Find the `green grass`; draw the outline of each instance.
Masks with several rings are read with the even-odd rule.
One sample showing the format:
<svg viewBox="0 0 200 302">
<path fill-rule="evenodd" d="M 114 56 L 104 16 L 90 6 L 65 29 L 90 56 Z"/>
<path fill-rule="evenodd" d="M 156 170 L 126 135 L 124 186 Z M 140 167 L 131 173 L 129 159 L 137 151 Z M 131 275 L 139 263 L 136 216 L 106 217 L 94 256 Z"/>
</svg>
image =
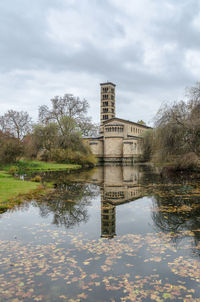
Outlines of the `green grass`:
<svg viewBox="0 0 200 302">
<path fill-rule="evenodd" d="M 75 170 L 81 168 L 81 166 L 80 165 L 72 164 L 61 164 L 45 162 L 37 161 L 27 161 L 27 168 L 31 170 L 32 171 L 50 171 L 71 170 Z"/>
<path fill-rule="evenodd" d="M 10 169 L 16 169 L 16 174 L 28 174 L 37 172 L 54 171 L 67 171 L 80 169 L 81 167 L 80 165 L 68 164 L 60 164 L 52 163 L 37 161 L 31 161 L 21 160 L 16 163 L 8 165 L 2 165 L 0 173 L 0 210 L 2 209 L 11 208 L 15 204 L 15 199 L 17 203 L 24 196 L 28 194 L 37 190 L 41 185 L 41 184 L 35 182 L 27 181 L 23 181 L 13 177 L 8 173 Z"/>
<path fill-rule="evenodd" d="M 29 161 L 21 160 L 14 164 L 4 165 L 1 166 L 0 175 L 0 211 L 7 210 L 5 209 L 11 208 L 17 204 L 21 203 L 23 201 L 24 197 L 28 198 L 35 194 L 40 194 L 45 193 L 48 189 L 48 185 L 46 189 L 41 187 L 41 183 L 38 183 L 30 181 L 23 181 L 13 177 L 8 172 L 13 169 L 18 174 L 29 174 L 37 172 L 54 171 L 67 171 L 79 169 L 82 167 L 80 165 L 70 164 L 61 164 L 45 162 L 37 161 Z"/>
<path fill-rule="evenodd" d="M 26 194 L 33 190 L 34 190 L 38 188 L 40 184 L 29 181 L 23 181 L 15 178 L 11 176 L 5 172 L 4 171 L 0 171 L 0 206 L 5 205 L 6 205 L 9 199 L 17 197 L 20 194 Z"/>
<path fill-rule="evenodd" d="M 28 172 L 36 172 L 55 171 L 59 171 L 76 170 L 81 168 L 81 165 L 73 164 L 59 164 L 50 162 L 34 161 L 20 160 L 15 164 L 3 165 L 1 168 L 2 170 L 9 171 L 11 167 L 16 167 L 19 171 L 23 172 L 21 174 Z"/>
</svg>

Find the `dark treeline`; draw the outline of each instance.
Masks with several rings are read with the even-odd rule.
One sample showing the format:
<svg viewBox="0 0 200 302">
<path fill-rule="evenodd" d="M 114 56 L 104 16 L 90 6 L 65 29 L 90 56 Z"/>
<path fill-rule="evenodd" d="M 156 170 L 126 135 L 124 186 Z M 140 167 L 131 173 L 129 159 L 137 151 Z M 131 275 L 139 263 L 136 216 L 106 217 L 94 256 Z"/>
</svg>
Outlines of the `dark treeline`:
<svg viewBox="0 0 200 302">
<path fill-rule="evenodd" d="M 155 122 L 154 129 L 145 133 L 143 144 L 144 160 L 148 161 L 150 160 L 158 163 L 170 165 L 174 168 L 178 170 L 195 168 L 199 166 L 200 148 L 200 83 L 197 83 L 196 86 L 189 88 L 186 101 L 177 101 L 170 105 L 166 104 L 159 110 L 155 118 Z"/>
<path fill-rule="evenodd" d="M 69 94 L 66 94 L 62 97 L 54 97 L 51 101 L 51 106 L 49 107 L 45 105 L 39 107 L 38 121 L 37 123 L 33 123 L 32 119 L 27 112 L 10 110 L 0 117 L 0 163 L 11 163 L 22 157 L 29 159 L 37 159 L 47 161 L 65 162 L 85 164 L 92 164 L 96 161 L 87 146 L 83 143 L 82 136 L 85 135 L 94 135 L 97 133 L 98 127 L 91 122 L 91 118 L 87 117 L 88 103 L 85 99 L 81 100 L 79 98 Z"/>
</svg>

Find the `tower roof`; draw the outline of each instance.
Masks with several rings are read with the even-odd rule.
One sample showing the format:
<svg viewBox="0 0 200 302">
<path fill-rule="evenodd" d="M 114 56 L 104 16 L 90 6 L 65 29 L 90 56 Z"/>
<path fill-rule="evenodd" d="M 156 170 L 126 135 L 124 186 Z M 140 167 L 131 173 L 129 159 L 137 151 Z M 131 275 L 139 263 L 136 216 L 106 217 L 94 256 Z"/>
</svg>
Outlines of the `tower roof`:
<svg viewBox="0 0 200 302">
<path fill-rule="evenodd" d="M 115 87 L 116 85 L 114 83 L 110 82 L 106 82 L 104 83 L 100 83 L 101 86 L 107 85 L 111 85 Z"/>
</svg>

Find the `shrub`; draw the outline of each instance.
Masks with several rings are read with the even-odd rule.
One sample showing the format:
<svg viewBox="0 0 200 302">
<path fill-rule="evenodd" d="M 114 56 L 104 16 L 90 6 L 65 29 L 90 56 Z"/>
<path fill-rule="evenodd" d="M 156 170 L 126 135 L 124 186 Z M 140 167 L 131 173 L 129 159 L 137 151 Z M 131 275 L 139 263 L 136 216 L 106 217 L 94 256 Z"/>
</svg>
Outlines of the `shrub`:
<svg viewBox="0 0 200 302">
<path fill-rule="evenodd" d="M 30 180 L 33 182 L 41 182 L 42 180 L 41 176 L 39 175 L 37 175 Z"/>
<path fill-rule="evenodd" d="M 76 151 L 74 151 L 70 149 L 54 149 L 51 153 L 51 160 L 60 163 L 75 163 L 80 164 L 83 166 L 93 166 L 97 163 L 96 159 L 92 153 L 88 150 L 84 152 Z"/>
<path fill-rule="evenodd" d="M 23 144 L 17 139 L 13 137 L 9 134 L 6 134 L 0 133 L 0 163 L 12 163 L 16 162 L 17 158 L 23 155 Z"/>
<path fill-rule="evenodd" d="M 142 152 L 142 156 L 141 160 L 144 161 L 150 161 L 152 157 L 153 141 L 153 132 L 152 130 L 148 130 L 144 132 L 143 139 L 141 145 Z"/>
<path fill-rule="evenodd" d="M 15 166 L 11 166 L 8 172 L 10 174 L 13 176 L 17 174 L 18 170 L 19 169 Z"/>
<path fill-rule="evenodd" d="M 198 165 L 198 160 L 199 160 L 197 155 L 195 153 L 191 152 L 187 153 L 182 156 L 178 159 L 176 164 L 175 165 L 177 169 L 182 170 L 189 169 L 187 170 L 191 169 L 195 169 Z"/>
</svg>

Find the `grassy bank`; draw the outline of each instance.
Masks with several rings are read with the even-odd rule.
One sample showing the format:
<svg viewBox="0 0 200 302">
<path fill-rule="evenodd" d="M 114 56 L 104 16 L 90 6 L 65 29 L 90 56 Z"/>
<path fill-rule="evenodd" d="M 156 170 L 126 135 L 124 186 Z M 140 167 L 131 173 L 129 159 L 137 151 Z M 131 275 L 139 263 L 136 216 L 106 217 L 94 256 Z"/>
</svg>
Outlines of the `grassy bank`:
<svg viewBox="0 0 200 302">
<path fill-rule="evenodd" d="M 81 165 L 75 164 L 59 164 L 51 162 L 33 161 L 21 160 L 14 164 L 12 164 L 2 165 L 0 169 L 8 172 L 12 170 L 17 173 L 22 174 L 36 172 L 55 171 L 65 171 L 76 170 L 81 168 Z"/>
<path fill-rule="evenodd" d="M 0 210 L 11 208 L 13 205 L 13 200 L 22 194 L 24 195 L 36 190 L 41 185 L 39 184 L 34 182 L 28 181 L 22 181 L 13 177 L 6 172 L 2 171 L 0 171 Z"/>
<path fill-rule="evenodd" d="M 24 161 L 20 160 L 16 164 L 2 165 L 0 171 L 0 211 L 3 211 L 7 209 L 11 208 L 16 204 L 18 204 L 27 198 L 28 199 L 34 198 L 36 196 L 44 194 L 49 189 L 42 186 L 41 187 L 41 183 L 38 183 L 30 181 L 23 181 L 19 179 L 14 177 L 8 173 L 17 174 L 29 174 L 37 172 L 54 171 L 68 171 L 80 169 L 81 167 L 80 165 L 70 164 L 60 164 L 44 162 L 36 161 Z"/>
</svg>

